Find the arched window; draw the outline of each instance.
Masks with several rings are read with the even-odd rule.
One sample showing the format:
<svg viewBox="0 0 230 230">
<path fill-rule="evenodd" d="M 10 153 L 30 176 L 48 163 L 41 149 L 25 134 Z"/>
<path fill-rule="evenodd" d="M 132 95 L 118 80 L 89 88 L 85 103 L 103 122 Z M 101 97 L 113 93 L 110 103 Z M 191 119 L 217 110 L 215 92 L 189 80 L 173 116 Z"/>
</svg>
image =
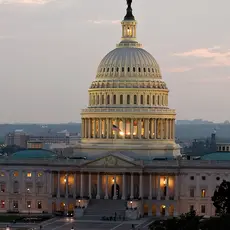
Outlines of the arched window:
<svg viewBox="0 0 230 230">
<path fill-rule="evenodd" d="M 141 102 L 139 103 L 144 104 L 144 99 L 143 95 L 141 95 L 140 100 Z"/>
<path fill-rule="evenodd" d="M 107 95 L 107 100 L 106 104 L 110 104 L 110 95 Z"/>
<path fill-rule="evenodd" d="M 146 72 L 146 68 L 142 69 L 145 71 L 143 72 Z"/>
<path fill-rule="evenodd" d="M 119 72 L 119 68 L 117 67 L 116 71 Z"/>
<path fill-rule="evenodd" d="M 116 104 L 116 95 L 113 95 L 113 104 Z"/>
<path fill-rule="evenodd" d="M 151 96 L 147 95 L 147 103 L 149 106 L 150 102 L 150 97 Z"/>
<path fill-rule="evenodd" d="M 105 68 L 104 67 L 103 72 L 105 72 Z"/>
<path fill-rule="evenodd" d="M 134 95 L 134 104 L 137 104 L 137 95 Z"/>
<path fill-rule="evenodd" d="M 133 68 L 133 72 L 137 71 L 136 70 L 134 66 Z"/>
<path fill-rule="evenodd" d="M 96 104 L 99 104 L 99 95 L 97 95 L 96 100 Z"/>
<path fill-rule="evenodd" d="M 123 104 L 123 95 L 120 95 L 120 104 Z"/>
<path fill-rule="evenodd" d="M 109 72 L 109 68 L 107 68 L 107 72 Z"/>
<path fill-rule="evenodd" d="M 127 104 L 130 104 L 130 95 L 127 95 Z"/>
<path fill-rule="evenodd" d="M 153 105 L 155 105 L 155 95 L 153 95 L 152 100 Z"/>
<path fill-rule="evenodd" d="M 124 72 L 124 67 L 122 67 L 122 72 Z"/>
<path fill-rule="evenodd" d="M 102 104 L 105 104 L 104 95 L 102 95 Z"/>
<path fill-rule="evenodd" d="M 128 72 L 130 72 L 130 68 L 128 67 L 127 71 L 128 69 Z"/>
<path fill-rule="evenodd" d="M 150 68 L 148 68 L 148 72 L 150 72 Z"/>
<path fill-rule="evenodd" d="M 160 96 L 158 94 L 157 101 L 157 105 L 160 105 Z"/>
<path fill-rule="evenodd" d="M 114 69 L 114 68 L 112 68 L 111 70 L 113 73 Z"/>
<path fill-rule="evenodd" d="M 141 68 L 139 66 L 138 71 L 141 72 Z"/>
<path fill-rule="evenodd" d="M 95 95 L 93 95 L 92 104 L 95 105 Z"/>
<path fill-rule="evenodd" d="M 152 68 L 152 72 L 154 73 L 154 68 Z"/>
</svg>

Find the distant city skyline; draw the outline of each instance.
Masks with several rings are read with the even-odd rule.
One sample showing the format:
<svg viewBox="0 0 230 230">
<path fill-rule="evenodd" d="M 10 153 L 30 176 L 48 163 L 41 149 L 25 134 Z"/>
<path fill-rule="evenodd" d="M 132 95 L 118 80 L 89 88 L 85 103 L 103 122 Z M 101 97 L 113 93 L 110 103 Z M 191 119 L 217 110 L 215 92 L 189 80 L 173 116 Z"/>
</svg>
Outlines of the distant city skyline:
<svg viewBox="0 0 230 230">
<path fill-rule="evenodd" d="M 104 56 L 120 41 L 121 33 L 120 22 L 125 14 L 126 0 L 88 0 L 0 0 L 0 63 L 1 95 L 0 100 L 1 108 L 0 123 L 53 123 L 80 122 L 80 112 L 88 104 L 88 88 L 96 75 L 97 67 Z M 230 2 L 226 0 L 219 1 L 209 0 L 195 0 L 187 2 L 181 0 L 163 2 L 165 1 L 133 0 L 133 7 L 134 14 L 138 22 L 137 37 L 147 51 L 151 53 L 156 59 L 161 68 L 163 78 L 167 84 L 170 91 L 169 98 L 170 108 L 176 108 L 178 120 L 191 120 L 199 118 L 210 121 L 221 122 L 229 120 L 230 112 L 228 101 L 230 82 L 230 33 L 226 25 L 230 18 L 229 12 Z"/>
</svg>

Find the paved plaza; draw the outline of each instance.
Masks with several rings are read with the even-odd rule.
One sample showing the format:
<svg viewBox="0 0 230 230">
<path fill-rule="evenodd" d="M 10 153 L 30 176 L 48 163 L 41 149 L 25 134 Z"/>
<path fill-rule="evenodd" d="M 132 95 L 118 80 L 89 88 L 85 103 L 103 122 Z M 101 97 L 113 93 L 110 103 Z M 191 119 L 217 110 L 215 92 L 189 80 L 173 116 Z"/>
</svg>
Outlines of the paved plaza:
<svg viewBox="0 0 230 230">
<path fill-rule="evenodd" d="M 151 219 L 144 219 L 136 221 L 127 221 L 123 222 L 115 221 L 117 222 L 104 221 L 76 220 L 69 218 L 55 218 L 41 224 L 43 228 L 41 229 L 44 230 L 71 230 L 72 226 L 75 230 L 131 230 L 132 228 L 132 224 L 134 224 L 136 230 L 148 230 L 148 228 L 149 224 L 153 222 L 155 220 Z M 38 225 L 26 224 L 12 224 L 14 225 L 10 225 L 10 229 L 13 230 L 39 230 L 39 226 Z M 4 229 L 5 230 L 5 227 L 1 223 L 0 230 Z"/>
</svg>

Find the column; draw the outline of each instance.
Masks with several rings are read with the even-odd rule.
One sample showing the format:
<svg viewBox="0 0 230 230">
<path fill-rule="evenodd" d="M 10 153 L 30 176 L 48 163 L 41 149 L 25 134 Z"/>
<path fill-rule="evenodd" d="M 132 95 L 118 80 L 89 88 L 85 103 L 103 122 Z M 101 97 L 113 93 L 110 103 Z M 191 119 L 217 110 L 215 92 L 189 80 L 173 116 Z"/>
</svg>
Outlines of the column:
<svg viewBox="0 0 230 230">
<path fill-rule="evenodd" d="M 141 139 L 142 138 L 141 135 L 141 119 L 138 119 L 138 138 Z"/>
<path fill-rule="evenodd" d="M 96 199 L 100 199 L 100 173 L 98 173 L 97 178 L 97 192 Z"/>
<path fill-rule="evenodd" d="M 172 122 L 172 127 L 173 133 L 172 134 L 172 138 L 175 139 L 175 119 L 173 119 Z"/>
<path fill-rule="evenodd" d="M 114 175 L 114 194 L 113 199 L 116 200 L 117 199 L 116 186 L 116 175 Z"/>
<path fill-rule="evenodd" d="M 122 200 L 125 200 L 126 198 L 126 192 L 125 185 L 126 187 L 125 177 L 125 173 L 123 173 L 122 184 Z"/>
<path fill-rule="evenodd" d="M 157 119 L 154 119 L 154 139 L 157 139 Z"/>
<path fill-rule="evenodd" d="M 101 140 L 102 136 L 102 119 L 100 117 L 99 122 L 99 137 Z"/>
<path fill-rule="evenodd" d="M 85 119 L 84 118 L 85 122 L 84 128 L 85 128 L 84 132 L 85 138 L 88 138 L 88 122 L 87 124 L 88 120 L 89 119 Z"/>
<path fill-rule="evenodd" d="M 133 124 L 134 120 L 132 119 L 131 118 L 130 127 L 130 135 L 131 139 L 133 139 L 133 135 L 134 129 Z"/>
<path fill-rule="evenodd" d="M 124 135 L 122 136 L 124 140 L 126 136 L 126 119 L 122 119 L 123 130 L 122 130 L 124 134 Z"/>
<path fill-rule="evenodd" d="M 91 118 L 89 118 L 88 121 L 88 138 L 91 138 L 92 136 L 92 131 L 91 122 Z"/>
<path fill-rule="evenodd" d="M 130 195 L 130 199 L 133 199 L 134 197 L 133 193 L 134 191 L 133 192 L 134 188 L 134 183 L 133 179 L 134 181 L 133 174 L 132 172 L 131 175 L 131 188 Z"/>
<path fill-rule="evenodd" d="M 89 173 L 89 198 L 91 199 L 92 198 L 91 185 L 91 173 Z"/>
<path fill-rule="evenodd" d="M 85 123 L 84 122 L 84 118 L 82 118 L 81 121 L 81 137 L 84 138 L 84 127 Z"/>
<path fill-rule="evenodd" d="M 140 182 L 139 187 L 139 197 L 142 198 L 143 198 L 143 177 L 142 173 L 140 173 L 139 178 L 139 184 Z"/>
<path fill-rule="evenodd" d="M 73 189 L 73 196 L 75 200 L 76 197 L 76 172 L 74 172 L 74 176 Z"/>
<path fill-rule="evenodd" d="M 65 191 L 65 197 L 68 198 L 68 173 L 66 173 L 66 178 Z"/>
<path fill-rule="evenodd" d="M 53 186 L 53 175 L 51 170 L 49 173 L 49 194 L 52 195 L 52 194 L 53 188 L 52 190 Z"/>
<path fill-rule="evenodd" d="M 149 177 L 149 195 L 148 199 L 151 200 L 152 200 L 152 175 L 150 172 Z"/>
<path fill-rule="evenodd" d="M 167 176 L 166 179 L 166 200 L 169 200 L 169 186 L 168 188 L 169 184 L 169 176 Z"/>
<path fill-rule="evenodd" d="M 179 196 L 178 190 L 179 191 L 178 189 L 179 187 L 178 181 L 179 183 L 178 179 L 178 175 L 175 175 L 175 180 L 174 184 L 175 188 L 175 192 L 174 197 L 175 195 L 175 200 L 178 200 Z"/>
<path fill-rule="evenodd" d="M 105 195 L 104 199 L 108 199 L 108 174 L 106 174 L 106 180 L 105 191 Z"/>
<path fill-rule="evenodd" d="M 84 179 L 84 176 L 82 172 L 81 171 L 80 178 L 80 197 L 82 198 L 84 194 L 83 195 L 83 190 L 84 190 L 83 186 L 84 182 L 83 184 L 84 180 L 83 182 Z"/>
<path fill-rule="evenodd" d="M 96 135 L 96 119 L 93 119 L 93 127 L 94 125 L 93 134 L 93 138 L 94 138 L 98 137 Z"/>
<path fill-rule="evenodd" d="M 115 126 L 118 127 L 118 119 L 116 117 L 115 122 Z M 119 131 L 115 131 L 115 139 L 117 139 Z"/>
<path fill-rule="evenodd" d="M 106 122 L 106 136 L 108 140 L 109 138 L 110 135 L 108 134 L 110 133 L 109 126 L 109 119 L 107 117 Z"/>
<path fill-rule="evenodd" d="M 168 131 L 169 133 L 168 128 L 168 119 L 165 119 L 166 125 L 166 129 L 165 133 L 166 131 L 165 138 L 165 139 L 169 139 L 168 136 Z"/>
<path fill-rule="evenodd" d="M 160 138 L 162 141 L 163 137 L 163 119 L 160 119 Z"/>
<path fill-rule="evenodd" d="M 160 175 L 158 175 L 158 179 L 157 192 L 157 200 L 160 200 L 161 198 L 161 194 L 160 181 Z"/>
<path fill-rule="evenodd" d="M 58 179 L 57 184 L 57 197 L 60 198 L 60 173 L 58 170 L 58 176 L 57 181 Z"/>
</svg>

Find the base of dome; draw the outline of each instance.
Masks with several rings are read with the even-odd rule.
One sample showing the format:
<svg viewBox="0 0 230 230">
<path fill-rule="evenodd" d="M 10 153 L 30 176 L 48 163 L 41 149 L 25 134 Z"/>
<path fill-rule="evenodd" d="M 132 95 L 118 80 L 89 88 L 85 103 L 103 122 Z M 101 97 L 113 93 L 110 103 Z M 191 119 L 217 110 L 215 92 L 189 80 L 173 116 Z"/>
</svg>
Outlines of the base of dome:
<svg viewBox="0 0 230 230">
<path fill-rule="evenodd" d="M 103 143 L 97 141 L 93 142 L 86 139 L 83 139 L 79 145 L 75 147 L 74 155 L 80 155 L 86 157 L 90 159 L 95 159 L 99 156 L 107 153 L 114 152 L 121 152 L 126 155 L 135 159 L 147 159 L 145 158 L 151 159 L 164 157 L 168 157 L 172 158 L 181 155 L 180 151 L 181 147 L 172 140 L 135 140 L 137 139 L 131 140 L 121 139 L 113 140 L 105 139 Z"/>
</svg>

